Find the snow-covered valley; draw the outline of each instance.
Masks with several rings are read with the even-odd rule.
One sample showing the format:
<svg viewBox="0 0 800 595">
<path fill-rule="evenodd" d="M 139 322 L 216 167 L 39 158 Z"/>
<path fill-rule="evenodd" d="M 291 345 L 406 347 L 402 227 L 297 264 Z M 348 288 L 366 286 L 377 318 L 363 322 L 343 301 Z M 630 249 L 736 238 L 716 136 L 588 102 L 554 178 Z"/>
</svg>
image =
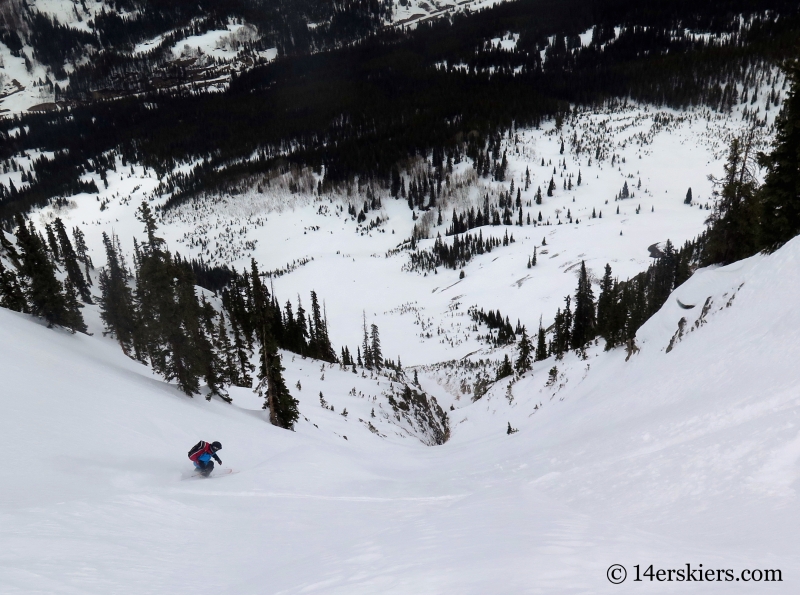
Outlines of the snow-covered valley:
<svg viewBox="0 0 800 595">
<path fill-rule="evenodd" d="M 386 0 L 366 3 L 211 2 L 0 0 L 0 425 L 6 465 L 0 485 L 0 594 L 400 594 L 796 593 L 800 451 L 800 265 L 799 64 L 788 49 L 800 29 L 800 10 L 779 0 L 760 0 L 746 11 L 730 0 L 712 5 L 597 3 Z M 206 479 L 186 454 L 199 441 L 223 443 L 215 469 Z"/>
<path fill-rule="evenodd" d="M 362 312 L 381 328 L 386 355 L 409 365 L 424 365 L 463 357 L 485 346 L 478 339 L 487 329 L 473 329 L 467 312 L 470 307 L 498 310 L 535 332 L 541 315 L 547 328 L 565 296 L 573 293 L 581 260 L 598 280 L 607 262 L 621 281 L 645 270 L 652 259 L 649 247 L 671 241 L 677 248 L 703 231 L 713 200 L 709 173 L 720 177 L 729 141 L 748 127 L 742 105 L 727 115 L 698 109 L 685 112 L 633 105 L 581 111 L 558 131 L 551 120 L 538 129 L 520 129 L 501 143 L 510 163 L 504 183 L 475 176 L 472 162 L 455 163 L 438 201 L 443 223 L 437 225 L 437 209 L 409 209 L 405 199 L 391 197 L 388 189 L 359 187 L 319 195 L 315 191 L 319 177 L 312 173 L 287 174 L 236 193 L 196 198 L 162 213 L 160 233 L 172 249 L 186 257 L 243 270 L 254 257 L 263 270 L 273 272 L 274 291 L 282 302 L 306 297 L 313 289 L 324 299 L 337 349 L 346 344 L 354 352 L 361 339 Z M 75 195 L 66 206 L 45 207 L 33 216 L 40 226 L 60 216 L 68 226 L 81 226 L 96 264 L 105 261 L 101 232 L 118 234 L 125 252 L 131 255 L 134 237 L 141 237 L 141 225 L 134 213 L 143 199 L 161 206 L 169 197 L 156 195 L 159 177 L 150 169 L 118 163 L 115 169 L 85 175 L 99 187 L 98 193 Z M 469 232 L 499 239 L 513 235 L 514 243 L 473 258 L 461 271 L 439 267 L 434 271 L 408 271 L 408 241 L 416 225 L 427 226 L 429 239 L 419 241 L 420 249 L 430 248 L 438 235 L 452 243 L 446 235 L 454 213 L 483 207 L 486 195 L 494 208 L 503 193 L 511 193 L 511 183 L 520 193 L 524 225 L 485 225 Z M 361 211 L 370 191 L 381 199 L 381 207 L 366 212 L 362 223 L 347 210 Z M 419 163 L 412 167 L 406 181 L 410 185 L 414 173 L 431 174 L 431 164 Z M 630 198 L 615 200 L 625 186 L 630 188 Z M 536 267 L 527 268 L 535 248 L 539 257 Z M 551 177 L 556 182 L 552 197 L 545 195 Z M 763 111 L 769 124 L 778 110 Z M 693 192 L 692 205 L 684 204 L 688 188 Z M 542 205 L 535 204 L 537 189 L 543 194 Z M 530 172 L 530 185 L 525 189 L 526 171 Z M 520 211 L 512 207 L 514 224 Z M 768 87 L 758 95 L 766 99 Z"/>
</svg>

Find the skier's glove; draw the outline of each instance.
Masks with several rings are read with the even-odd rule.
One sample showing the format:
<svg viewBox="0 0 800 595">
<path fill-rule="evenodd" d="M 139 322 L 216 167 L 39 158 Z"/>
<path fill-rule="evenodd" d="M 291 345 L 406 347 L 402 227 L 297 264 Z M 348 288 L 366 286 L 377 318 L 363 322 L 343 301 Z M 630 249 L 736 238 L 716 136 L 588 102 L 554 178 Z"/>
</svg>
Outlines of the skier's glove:
<svg viewBox="0 0 800 595">
<path fill-rule="evenodd" d="M 220 465 L 222 465 L 222 462 L 220 458 L 216 458 L 217 463 Z"/>
</svg>

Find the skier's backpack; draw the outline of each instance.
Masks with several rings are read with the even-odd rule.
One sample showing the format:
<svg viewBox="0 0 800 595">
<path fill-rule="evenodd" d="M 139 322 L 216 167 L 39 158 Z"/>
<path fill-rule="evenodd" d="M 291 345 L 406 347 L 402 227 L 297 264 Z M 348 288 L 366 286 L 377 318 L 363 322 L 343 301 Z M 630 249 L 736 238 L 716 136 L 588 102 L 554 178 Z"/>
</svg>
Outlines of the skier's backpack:
<svg viewBox="0 0 800 595">
<path fill-rule="evenodd" d="M 204 448 L 206 444 L 206 442 L 201 440 L 201 441 L 196 444 L 188 453 L 189 458 L 190 458 L 196 453 Z"/>
</svg>

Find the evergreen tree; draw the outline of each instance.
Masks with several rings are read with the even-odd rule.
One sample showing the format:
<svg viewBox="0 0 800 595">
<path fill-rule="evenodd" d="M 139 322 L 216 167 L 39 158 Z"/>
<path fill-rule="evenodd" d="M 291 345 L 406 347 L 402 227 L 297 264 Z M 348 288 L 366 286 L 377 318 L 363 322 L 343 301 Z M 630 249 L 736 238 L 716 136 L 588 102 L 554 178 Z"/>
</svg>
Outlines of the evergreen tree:
<svg viewBox="0 0 800 595">
<path fill-rule="evenodd" d="M 78 300 L 77 291 L 68 277 L 64 283 L 64 292 L 66 307 L 66 316 L 64 326 L 78 332 L 86 333 L 88 329 L 79 310 L 84 306 Z"/>
<path fill-rule="evenodd" d="M 32 224 L 27 229 L 21 215 L 16 213 L 17 231 L 17 244 L 21 252 L 21 273 L 25 276 L 24 291 L 29 307 L 29 312 L 46 320 L 49 328 L 55 325 L 66 327 L 73 331 L 85 329 L 82 314 L 67 298 L 64 292 L 64 286 L 56 277 L 56 267 L 49 258 L 44 243 Z"/>
<path fill-rule="evenodd" d="M 175 324 L 173 274 L 171 270 L 171 262 L 167 262 L 167 255 L 162 249 L 164 241 L 155 236 L 155 221 L 149 206 L 143 201 L 137 213 L 137 218 L 144 224 L 149 240 L 135 248 L 136 271 L 135 300 L 138 312 L 138 322 L 133 342 L 141 347 L 142 356 L 146 355 L 154 369 L 164 376 L 167 365 L 166 356 L 166 347 L 163 340 L 167 326 Z M 110 273 L 112 261 L 109 255 L 111 250 L 116 253 L 115 241 L 104 238 Z M 121 258 L 117 257 L 116 265 L 119 269 L 114 276 L 118 279 L 123 279 L 127 276 Z"/>
<path fill-rule="evenodd" d="M 760 206 L 757 201 L 756 192 L 754 133 L 751 129 L 743 139 L 735 138 L 731 141 L 728 160 L 724 169 L 725 173 L 722 179 L 711 178 L 717 187 L 715 194 L 717 198 L 712 214 L 708 220 L 709 226 L 706 237 L 704 263 L 709 264 L 719 263 L 727 264 L 751 255 L 758 251 L 760 244 L 759 232 Z"/>
<path fill-rule="evenodd" d="M 206 344 L 202 339 L 202 330 L 200 324 L 200 306 L 196 297 L 193 279 L 181 268 L 175 267 L 169 253 L 164 253 L 162 264 L 167 275 L 173 275 L 168 291 L 160 300 L 161 312 L 160 321 L 162 326 L 158 329 L 163 363 L 160 371 L 167 381 L 175 380 L 182 391 L 190 396 L 199 392 L 200 377 L 204 375 L 212 390 L 216 389 L 217 378 L 213 375 Z"/>
<path fill-rule="evenodd" d="M 297 408 L 297 401 L 290 395 L 282 374 L 281 356 L 278 352 L 278 343 L 274 331 L 277 324 L 282 325 L 282 317 L 277 303 L 271 299 L 268 291 L 261 281 L 260 274 L 255 260 L 251 258 L 250 290 L 251 315 L 256 336 L 260 346 L 260 363 L 258 373 L 259 383 L 256 388 L 257 395 L 265 399 L 263 408 L 269 411 L 270 422 L 274 425 L 291 430 L 299 414 Z M 297 322 L 299 322 L 301 308 L 299 308 Z"/>
<path fill-rule="evenodd" d="M 114 241 L 103 231 L 103 241 L 106 251 L 108 265 L 99 272 L 98 281 L 101 292 L 100 303 L 100 314 L 107 332 L 114 334 L 126 355 L 131 355 L 135 342 L 136 326 L 136 314 L 132 291 L 128 283 L 125 267 L 122 263 L 122 255 L 118 254 Z M 137 353 L 137 357 L 141 358 L 141 353 Z"/>
<path fill-rule="evenodd" d="M 312 309 L 311 328 L 311 335 L 309 349 L 312 357 L 332 363 L 336 361 L 336 355 L 329 338 L 327 328 L 327 321 L 323 316 L 321 311 L 316 293 L 312 289 L 311 294 Z"/>
<path fill-rule="evenodd" d="M 252 385 L 252 378 L 251 374 L 255 369 L 250 360 L 251 353 L 246 342 L 243 338 L 235 318 L 231 318 L 231 322 L 233 335 L 233 345 L 238 369 L 237 381 L 233 383 L 237 386 L 250 388 Z"/>
<path fill-rule="evenodd" d="M 364 361 L 363 362 L 364 367 L 368 369 L 372 369 L 373 365 L 373 355 L 371 352 L 371 348 L 368 333 L 367 327 L 366 323 L 365 312 L 362 312 L 363 325 L 363 329 L 362 348 Z"/>
<path fill-rule="evenodd" d="M 524 325 L 521 330 L 521 337 L 518 344 L 518 357 L 514 364 L 516 372 L 520 375 L 531 369 L 531 363 L 532 345 L 527 335 Z"/>
<path fill-rule="evenodd" d="M 48 245 L 53 256 L 54 261 L 59 262 L 61 261 L 61 256 L 57 240 L 52 227 L 48 222 L 45 226 Z"/>
<path fill-rule="evenodd" d="M 218 348 L 217 326 L 214 320 L 219 316 L 212 306 L 202 296 L 200 301 L 199 316 L 199 324 L 191 328 L 195 333 L 191 337 L 195 346 L 202 370 L 203 376 L 207 385 L 209 392 L 206 398 L 210 401 L 213 396 L 217 396 L 230 403 L 231 401 L 224 386 L 231 384 L 228 377 L 227 354 Z M 192 283 L 191 290 L 196 302 L 194 286 Z"/>
<path fill-rule="evenodd" d="M 139 308 L 139 313 L 135 344 L 142 346 L 136 349 L 147 353 L 154 370 L 160 374 L 168 381 L 175 381 L 180 389 L 189 396 L 199 393 L 200 378 L 205 376 L 210 389 L 215 391 L 218 383 L 211 353 L 211 342 L 205 337 L 201 319 L 202 310 L 195 293 L 195 279 L 190 269 L 176 262 L 165 248 L 164 241 L 155 235 L 158 227 L 147 203 L 143 202 L 137 213 L 146 230 L 148 241 L 142 245 L 137 258 L 139 266 L 137 273 L 136 298 Z"/>
<path fill-rule="evenodd" d="M 374 322 L 371 326 L 370 348 L 373 364 L 377 370 L 381 370 L 383 367 L 383 360 L 381 347 L 378 327 Z"/>
<path fill-rule="evenodd" d="M 689 187 L 687 191 L 686 196 L 684 202 L 684 204 L 689 205 L 691 204 L 693 199 L 691 187 Z"/>
<path fill-rule="evenodd" d="M 230 340 L 228 332 L 224 313 L 220 313 L 219 320 L 216 331 L 215 344 L 215 348 L 221 361 L 221 376 L 224 383 L 231 385 L 242 386 L 239 376 L 239 364 L 235 347 Z"/>
<path fill-rule="evenodd" d="M 535 357 L 535 361 L 542 361 L 548 357 L 547 350 L 545 331 L 542 326 L 541 317 L 538 331 L 537 336 L 537 344 Z"/>
<path fill-rule="evenodd" d="M 683 284 L 692 275 L 691 265 L 691 261 L 694 250 L 694 243 L 687 241 L 684 246 L 678 254 L 677 261 L 675 267 L 674 283 L 673 288 L 676 288 Z"/>
<path fill-rule="evenodd" d="M 678 257 L 670 240 L 667 240 L 663 249 L 662 254 L 648 270 L 647 275 L 648 279 L 647 296 L 647 308 L 646 317 L 652 316 L 667 300 L 674 287 L 675 275 Z"/>
<path fill-rule="evenodd" d="M 505 354 L 504 359 L 497 371 L 495 380 L 498 381 L 513 374 L 513 369 L 508 354 Z"/>
<path fill-rule="evenodd" d="M 61 256 L 68 278 L 79 293 L 84 302 L 89 304 L 93 303 L 90 294 L 87 282 L 81 270 L 77 254 L 74 249 L 67 233 L 65 226 L 60 218 L 56 218 L 54 222 L 55 235 L 58 241 Z"/>
<path fill-rule="evenodd" d="M 555 316 L 553 340 L 550 351 L 557 359 L 561 359 L 564 353 L 569 350 L 571 343 L 572 311 L 571 313 L 571 296 L 565 296 L 565 308 L 563 311 L 559 308 Z"/>
<path fill-rule="evenodd" d="M 497 169 L 496 176 L 497 181 L 504 181 L 507 169 L 508 163 L 507 158 L 506 151 L 504 151 L 502 156 L 502 160 L 500 164 Z"/>
<path fill-rule="evenodd" d="M 606 264 L 603 277 L 601 281 L 601 286 L 600 293 L 597 304 L 597 333 L 605 339 L 608 344 L 609 341 L 609 335 L 612 325 L 612 312 L 614 304 L 614 283 L 612 277 L 612 270 L 609 264 Z"/>
<path fill-rule="evenodd" d="M 309 349 L 308 343 L 310 338 L 310 334 L 308 330 L 308 325 L 306 315 L 299 296 L 298 297 L 298 305 L 296 319 L 296 327 L 294 343 L 297 347 L 296 352 L 304 356 L 308 353 Z"/>
<path fill-rule="evenodd" d="M 28 306 L 22 289 L 14 272 L 5 268 L 0 259 L 0 306 L 18 312 L 28 312 Z M 4 233 L 0 230 L 0 234 Z"/>
<path fill-rule="evenodd" d="M 298 333 L 298 328 L 294 316 L 290 300 L 287 300 L 285 305 L 283 319 L 284 332 L 285 336 L 284 343 L 285 348 L 296 353 L 300 353 L 297 343 Z"/>
<path fill-rule="evenodd" d="M 763 212 L 761 245 L 770 250 L 775 250 L 800 232 L 800 60 L 796 59 L 785 65 L 787 79 L 790 85 L 781 113 L 775 124 L 776 133 L 772 152 L 759 155 L 759 164 L 767 170 L 760 193 Z"/>
<path fill-rule="evenodd" d="M 578 285 L 575 296 L 575 307 L 573 319 L 573 327 L 571 335 L 572 348 L 578 350 L 583 349 L 585 345 L 595 337 L 595 326 L 596 322 L 595 313 L 594 295 L 591 287 L 591 283 L 585 265 L 585 261 L 582 261 L 579 276 Z"/>
<path fill-rule="evenodd" d="M 267 322 L 261 329 L 260 338 L 260 363 L 258 377 L 260 381 L 255 392 L 265 400 L 263 409 L 268 410 L 270 421 L 273 425 L 287 429 L 292 429 L 299 416 L 298 403 L 290 394 L 282 374 L 284 370 L 274 337 L 271 333 Z"/>
<path fill-rule="evenodd" d="M 346 345 L 341 348 L 341 365 L 345 367 L 352 365 L 352 360 L 350 356 L 349 350 Z"/>
<path fill-rule="evenodd" d="M 164 244 L 164 240 L 155 236 L 155 232 L 157 231 L 157 224 L 154 216 L 147 202 L 143 200 L 137 210 L 137 219 L 145 225 L 145 231 L 147 235 L 147 244 L 154 250 L 159 248 Z"/>
<path fill-rule="evenodd" d="M 286 335 L 283 326 L 283 318 L 278 303 L 261 280 L 261 276 L 255 259 L 251 258 L 251 262 L 249 299 L 253 330 L 259 337 L 265 324 L 268 328 L 279 346 Z M 296 321 L 301 328 L 304 337 L 308 337 L 304 312 L 299 303 Z"/>
<path fill-rule="evenodd" d="M 85 270 L 85 278 L 87 286 L 92 286 L 92 281 L 90 273 L 90 270 L 94 268 L 91 257 L 89 256 L 84 234 L 77 226 L 73 228 L 73 237 L 75 241 L 75 249 L 78 259 L 84 264 Z"/>
</svg>

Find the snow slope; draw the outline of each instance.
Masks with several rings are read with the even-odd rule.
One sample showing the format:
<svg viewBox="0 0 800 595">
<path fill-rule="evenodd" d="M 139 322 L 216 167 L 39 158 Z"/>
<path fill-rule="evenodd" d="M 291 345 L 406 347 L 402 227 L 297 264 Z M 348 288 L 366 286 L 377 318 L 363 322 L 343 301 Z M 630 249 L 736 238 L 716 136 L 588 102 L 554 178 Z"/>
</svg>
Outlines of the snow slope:
<svg viewBox="0 0 800 595">
<path fill-rule="evenodd" d="M 123 356 L 107 339 L 51 331 L 25 316 L 0 309 L 0 428 L 6 454 L 0 503 L 0 593 L 392 593 L 795 593 L 800 566 L 796 554 L 800 476 L 800 313 L 795 306 L 800 286 L 800 238 L 774 254 L 695 274 L 638 333 L 640 351 L 625 362 L 625 352 L 590 350 L 588 360 L 545 361 L 511 387 L 510 402 L 502 385 L 478 401 L 451 411 L 452 441 L 433 448 L 397 437 L 381 438 L 353 424 L 344 441 L 341 428 L 354 422 L 319 407 L 317 394 L 304 386 L 321 372 L 316 364 L 285 360 L 289 387 L 302 380 L 304 389 L 296 392 L 304 418 L 294 433 L 273 428 L 243 396 L 232 405 L 184 397 Z M 654 582 L 609 584 L 605 572 L 611 564 L 680 568 L 717 569 L 781 569 L 783 581 L 767 585 Z M 223 442 L 222 460 L 240 473 L 208 480 L 188 479 L 187 449 L 199 438 Z M 348 384 L 343 377 L 327 379 L 326 397 L 341 407 Z M 545 387 L 548 369 L 555 364 L 561 370 L 557 384 Z M 331 432 L 313 426 L 320 415 L 331 416 Z M 685 333 L 665 352 L 683 316 Z M 508 421 L 520 432 L 506 435 Z"/>
</svg>

